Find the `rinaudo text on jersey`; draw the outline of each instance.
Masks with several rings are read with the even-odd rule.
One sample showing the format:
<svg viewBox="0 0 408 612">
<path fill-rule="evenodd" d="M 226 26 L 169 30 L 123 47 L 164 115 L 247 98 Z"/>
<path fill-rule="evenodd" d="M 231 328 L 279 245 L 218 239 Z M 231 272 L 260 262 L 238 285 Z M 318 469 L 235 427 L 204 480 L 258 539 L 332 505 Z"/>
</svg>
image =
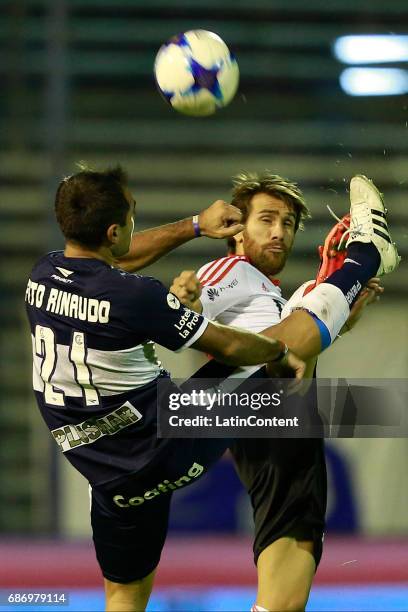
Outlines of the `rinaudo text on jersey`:
<svg viewBox="0 0 408 612">
<path fill-rule="evenodd" d="M 25 301 L 32 306 L 43 309 L 48 312 L 92 323 L 109 323 L 109 316 L 111 305 L 110 301 L 84 297 L 77 294 L 54 288 L 50 288 L 29 279 L 28 282 L 25 297 Z"/>
</svg>

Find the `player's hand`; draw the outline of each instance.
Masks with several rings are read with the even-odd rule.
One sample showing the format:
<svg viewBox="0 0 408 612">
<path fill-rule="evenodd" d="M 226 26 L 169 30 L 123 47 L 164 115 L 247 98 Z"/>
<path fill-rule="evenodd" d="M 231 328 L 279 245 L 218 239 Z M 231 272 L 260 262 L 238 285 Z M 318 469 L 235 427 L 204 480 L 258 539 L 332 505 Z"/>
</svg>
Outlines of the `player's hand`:
<svg viewBox="0 0 408 612">
<path fill-rule="evenodd" d="M 360 294 L 359 298 L 364 298 L 366 305 L 368 305 L 374 302 L 379 301 L 380 297 L 384 292 L 384 288 L 381 284 L 380 278 L 376 277 L 370 279 L 365 287 Z"/>
<path fill-rule="evenodd" d="M 199 214 L 199 223 L 201 235 L 218 239 L 230 237 L 242 231 L 244 227 L 241 222 L 242 214 L 240 210 L 234 206 L 222 200 L 217 200 L 210 206 Z"/>
<path fill-rule="evenodd" d="M 287 378 L 295 377 L 299 381 L 303 379 L 306 369 L 306 363 L 291 351 L 289 350 L 283 358 L 279 362 L 273 361 L 268 363 L 266 367 L 269 375 L 274 377 Z"/>
<path fill-rule="evenodd" d="M 195 306 L 201 295 L 201 286 L 194 271 L 189 270 L 185 270 L 173 280 L 170 290 L 171 293 L 175 294 L 182 303 L 192 309 L 196 310 Z"/>
<path fill-rule="evenodd" d="M 380 297 L 384 291 L 384 287 L 381 286 L 379 278 L 375 277 L 370 279 L 367 284 L 361 292 L 358 298 L 351 309 L 349 317 L 342 329 L 340 334 L 351 330 L 356 324 L 362 315 L 366 306 L 379 301 Z"/>
</svg>

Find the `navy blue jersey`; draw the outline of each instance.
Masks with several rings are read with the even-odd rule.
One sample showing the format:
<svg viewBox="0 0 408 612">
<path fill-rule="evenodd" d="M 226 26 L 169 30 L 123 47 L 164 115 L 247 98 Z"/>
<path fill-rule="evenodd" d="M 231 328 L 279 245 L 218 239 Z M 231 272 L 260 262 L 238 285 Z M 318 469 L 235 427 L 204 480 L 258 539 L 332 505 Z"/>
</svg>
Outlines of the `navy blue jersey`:
<svg viewBox="0 0 408 612">
<path fill-rule="evenodd" d="M 165 450 L 167 442 L 156 438 L 157 379 L 168 375 L 156 358 L 154 342 L 174 351 L 188 347 L 200 337 L 209 322 L 204 317 L 187 309 L 157 279 L 127 273 L 96 259 L 82 258 L 66 258 L 62 252 L 52 252 L 43 257 L 34 267 L 28 281 L 25 299 L 31 329 L 33 349 L 33 387 L 40 410 L 57 444 L 71 462 L 93 485 L 105 483 L 139 470 Z"/>
</svg>

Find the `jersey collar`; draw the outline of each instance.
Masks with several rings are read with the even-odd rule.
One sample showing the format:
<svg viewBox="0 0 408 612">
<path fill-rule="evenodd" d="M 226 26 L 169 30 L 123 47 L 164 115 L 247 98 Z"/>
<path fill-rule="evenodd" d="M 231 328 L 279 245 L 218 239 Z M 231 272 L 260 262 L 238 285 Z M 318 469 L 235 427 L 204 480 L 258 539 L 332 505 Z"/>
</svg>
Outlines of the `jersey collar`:
<svg viewBox="0 0 408 612">
<path fill-rule="evenodd" d="M 254 265 L 248 256 L 244 255 L 246 256 L 241 256 L 261 274 L 269 281 L 273 283 L 272 284 L 278 287 L 280 287 L 281 283 L 279 279 L 277 279 L 271 278 L 267 276 L 262 272 L 255 266 Z"/>
</svg>

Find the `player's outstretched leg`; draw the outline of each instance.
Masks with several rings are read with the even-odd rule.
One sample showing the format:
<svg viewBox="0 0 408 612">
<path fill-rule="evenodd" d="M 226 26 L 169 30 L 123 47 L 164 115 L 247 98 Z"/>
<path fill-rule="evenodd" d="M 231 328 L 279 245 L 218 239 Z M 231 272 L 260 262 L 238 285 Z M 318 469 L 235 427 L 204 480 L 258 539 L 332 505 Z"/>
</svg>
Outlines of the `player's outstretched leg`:
<svg viewBox="0 0 408 612">
<path fill-rule="evenodd" d="M 295 293 L 285 306 L 282 313 L 282 323 L 263 332 L 265 335 L 282 340 L 303 359 L 307 359 L 318 354 L 333 342 L 350 314 L 350 310 L 370 278 L 392 272 L 398 265 L 400 259 L 396 247 L 391 238 L 387 221 L 387 213 L 382 196 L 371 180 L 361 175 L 352 178 L 350 185 L 350 228 L 345 230 L 339 246 L 346 241 L 347 255 L 340 269 L 335 271 L 305 296 L 303 288 Z"/>
</svg>

